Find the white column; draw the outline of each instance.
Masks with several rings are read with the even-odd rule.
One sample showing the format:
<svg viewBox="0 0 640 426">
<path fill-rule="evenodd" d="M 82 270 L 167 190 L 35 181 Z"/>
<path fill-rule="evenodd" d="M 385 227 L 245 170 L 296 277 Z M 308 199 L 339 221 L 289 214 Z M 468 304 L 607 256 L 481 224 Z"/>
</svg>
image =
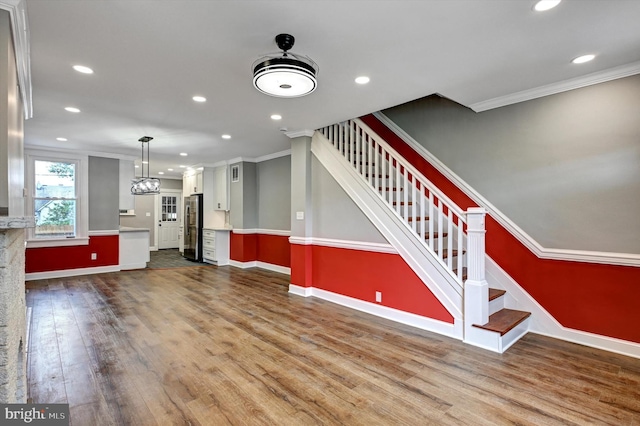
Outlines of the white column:
<svg viewBox="0 0 640 426">
<path fill-rule="evenodd" d="M 486 212 L 483 208 L 476 207 L 467 209 L 467 272 L 468 278 L 464 285 L 464 315 L 465 328 L 470 327 L 474 324 L 482 325 L 487 323 L 489 314 L 488 287 L 485 277 L 485 220 Z"/>
</svg>

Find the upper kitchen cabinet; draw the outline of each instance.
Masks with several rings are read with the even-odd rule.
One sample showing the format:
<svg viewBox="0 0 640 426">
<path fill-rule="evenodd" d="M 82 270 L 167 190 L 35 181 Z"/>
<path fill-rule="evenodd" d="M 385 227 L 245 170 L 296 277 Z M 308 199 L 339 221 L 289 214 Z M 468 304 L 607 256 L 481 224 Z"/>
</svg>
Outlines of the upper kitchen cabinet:
<svg viewBox="0 0 640 426">
<path fill-rule="evenodd" d="M 203 193 L 203 170 L 191 170 L 186 172 L 183 176 L 183 191 L 184 195 L 187 195 Z"/>
<path fill-rule="evenodd" d="M 135 170 L 134 161 L 130 160 L 120 160 L 119 161 L 119 210 L 133 210 L 135 207 L 135 200 L 134 195 L 131 194 L 131 183 L 135 176 Z"/>
<path fill-rule="evenodd" d="M 214 168 L 214 210 L 229 210 L 229 188 L 228 171 L 228 167 L 226 166 L 222 166 Z"/>
</svg>

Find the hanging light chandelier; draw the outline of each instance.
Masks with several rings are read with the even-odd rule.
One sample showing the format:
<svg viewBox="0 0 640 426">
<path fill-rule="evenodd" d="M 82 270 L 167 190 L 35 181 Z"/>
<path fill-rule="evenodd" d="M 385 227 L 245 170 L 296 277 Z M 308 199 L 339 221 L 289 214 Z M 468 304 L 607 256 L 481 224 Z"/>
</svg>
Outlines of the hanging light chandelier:
<svg viewBox="0 0 640 426">
<path fill-rule="evenodd" d="M 255 88 L 261 92 L 270 96 L 290 98 L 304 96 L 313 92 L 317 87 L 317 76 L 319 69 L 317 64 L 308 57 L 288 52 L 293 46 L 296 38 L 288 34 L 278 34 L 275 39 L 276 43 L 283 52 L 269 54 L 259 59 L 253 63 L 253 83 Z"/>
<path fill-rule="evenodd" d="M 160 180 L 156 178 L 150 178 L 149 175 L 150 166 L 149 153 L 149 143 L 154 137 L 144 136 L 138 140 L 140 141 L 142 146 L 141 159 L 141 178 L 132 180 L 131 191 L 131 195 L 151 195 L 160 193 Z M 145 161 L 145 143 L 147 148 L 146 159 Z M 146 177 L 144 171 L 146 163 L 147 169 Z"/>
</svg>

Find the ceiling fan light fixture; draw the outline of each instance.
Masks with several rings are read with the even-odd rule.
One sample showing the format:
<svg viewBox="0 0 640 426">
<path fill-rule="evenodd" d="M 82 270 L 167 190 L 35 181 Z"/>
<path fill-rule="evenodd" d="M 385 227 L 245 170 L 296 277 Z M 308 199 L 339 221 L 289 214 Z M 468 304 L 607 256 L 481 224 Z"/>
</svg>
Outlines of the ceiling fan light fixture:
<svg viewBox="0 0 640 426">
<path fill-rule="evenodd" d="M 288 98 L 305 96 L 313 92 L 317 87 L 317 76 L 319 69 L 317 64 L 308 57 L 303 56 L 288 52 L 293 45 L 295 40 L 293 36 L 286 34 L 279 34 L 275 39 L 282 52 L 267 55 L 254 62 L 252 66 L 253 72 L 253 85 L 259 91 L 270 96 Z"/>
</svg>

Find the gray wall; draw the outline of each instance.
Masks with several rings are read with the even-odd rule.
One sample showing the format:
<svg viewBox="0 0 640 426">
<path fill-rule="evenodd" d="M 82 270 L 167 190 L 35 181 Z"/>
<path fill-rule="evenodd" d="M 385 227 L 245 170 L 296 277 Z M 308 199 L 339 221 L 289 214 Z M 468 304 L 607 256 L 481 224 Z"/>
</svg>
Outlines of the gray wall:
<svg viewBox="0 0 640 426">
<path fill-rule="evenodd" d="M 161 190 L 162 189 L 171 189 L 182 190 L 183 188 L 183 183 L 182 179 L 176 179 L 160 178 L 161 185 L 160 183 Z"/>
<path fill-rule="evenodd" d="M 108 158 L 94 157 L 90 156 L 88 160 L 88 168 L 89 216 L 88 220 L 89 230 L 117 230 L 119 226 L 119 160 Z"/>
<path fill-rule="evenodd" d="M 258 228 L 262 229 L 285 230 L 290 230 L 291 222 L 291 156 L 285 156 L 262 162 L 256 164 L 258 194 L 257 195 L 258 219 Z"/>
<path fill-rule="evenodd" d="M 312 197 L 313 219 L 312 228 L 314 237 L 378 243 L 387 243 L 386 239 L 381 234 L 318 160 L 313 155 L 311 164 L 312 172 Z"/>
<path fill-rule="evenodd" d="M 640 127 L 640 75 L 637 75 L 480 113 L 476 113 L 447 99 L 432 96 L 382 111 L 391 119 L 544 247 L 640 254 Z"/>
<path fill-rule="evenodd" d="M 256 171 L 256 163 L 242 162 L 230 165 L 229 173 L 234 165 L 239 165 L 239 182 L 230 182 L 230 223 L 234 228 L 243 229 L 254 229 L 258 228 L 258 213 Z"/>
<path fill-rule="evenodd" d="M 135 198 L 135 216 L 119 216 L 120 220 L 120 226 L 149 229 L 150 246 L 154 245 L 155 237 L 155 195 L 137 195 Z M 149 212 L 149 216 L 145 215 Z"/>
</svg>

